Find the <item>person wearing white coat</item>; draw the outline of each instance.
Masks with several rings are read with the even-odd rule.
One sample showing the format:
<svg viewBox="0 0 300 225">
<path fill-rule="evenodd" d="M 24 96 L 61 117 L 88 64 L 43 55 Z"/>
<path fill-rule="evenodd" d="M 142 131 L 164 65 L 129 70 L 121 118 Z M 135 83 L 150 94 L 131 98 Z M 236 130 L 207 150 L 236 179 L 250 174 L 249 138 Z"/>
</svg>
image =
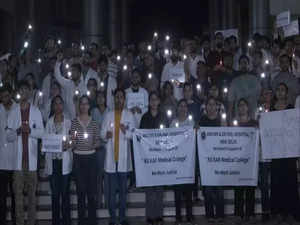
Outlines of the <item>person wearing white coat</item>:
<svg viewBox="0 0 300 225">
<path fill-rule="evenodd" d="M 30 87 L 26 81 L 22 81 L 19 86 L 20 102 L 10 113 L 8 117 L 7 132 L 8 130 L 7 140 L 10 142 L 14 142 L 17 153 L 16 158 L 17 164 L 13 176 L 13 187 L 15 195 L 16 217 L 16 225 L 24 225 L 24 211 L 23 202 L 24 196 L 23 192 L 25 187 L 27 189 L 28 203 L 28 225 L 34 225 L 36 218 L 36 201 L 37 171 L 38 147 L 38 139 L 42 138 L 44 131 L 42 116 L 38 108 L 29 103 Z"/>
<path fill-rule="evenodd" d="M 107 196 L 110 216 L 110 225 L 114 225 L 117 224 L 116 217 L 116 194 L 119 189 L 119 222 L 123 225 L 128 224 L 125 218 L 127 187 L 127 180 L 128 172 L 132 171 L 132 165 L 130 149 L 130 139 L 132 139 L 132 133 L 135 127 L 135 123 L 134 118 L 131 112 L 124 108 L 125 100 L 125 91 L 122 89 L 116 89 L 114 97 L 115 105 L 115 109 L 107 113 L 102 124 L 101 134 L 101 138 L 106 141 L 106 154 L 104 168 L 107 178 L 109 190 L 109 196 Z"/>
<path fill-rule="evenodd" d="M 71 69 L 71 75 L 72 79 L 67 79 L 63 77 L 60 70 L 61 63 L 62 62 L 58 61 L 55 66 L 54 73 L 56 79 L 61 86 L 65 94 L 65 99 L 66 106 L 68 109 L 69 115 L 72 117 L 69 119 L 74 119 L 78 113 L 78 103 L 79 97 L 86 94 L 87 92 L 87 88 L 84 80 L 81 73 L 81 68 L 80 64 L 72 64 Z M 61 61 L 61 58 L 57 59 Z"/>
<path fill-rule="evenodd" d="M 58 95 L 52 99 L 51 106 L 52 110 L 51 114 L 52 114 L 46 125 L 46 129 L 45 134 L 51 134 L 62 135 L 66 138 L 63 143 L 63 149 L 62 153 L 46 153 L 46 164 L 45 166 L 47 175 L 49 175 L 50 181 L 52 205 L 52 224 L 55 225 L 60 223 L 60 210 L 62 213 L 62 221 L 64 225 L 71 225 L 70 204 L 70 174 L 72 170 L 72 163 L 73 155 L 67 139 L 71 126 L 71 122 L 64 114 L 64 103 L 62 97 Z M 61 204 L 59 203 L 61 198 Z"/>
<path fill-rule="evenodd" d="M 7 206 L 8 188 L 9 187 L 12 199 L 11 212 L 14 223 L 15 221 L 15 211 L 14 196 L 12 188 L 12 173 L 16 165 L 15 160 L 16 155 L 17 151 L 15 149 L 13 143 L 8 143 L 6 139 L 7 139 L 6 131 L 8 115 L 16 106 L 16 105 L 12 99 L 12 89 L 10 85 L 5 85 L 0 88 L 0 97 L 1 101 L 0 108 L 0 181 L 1 179 L 0 186 L 0 225 L 7 225 L 6 220 L 8 208 Z"/>
</svg>

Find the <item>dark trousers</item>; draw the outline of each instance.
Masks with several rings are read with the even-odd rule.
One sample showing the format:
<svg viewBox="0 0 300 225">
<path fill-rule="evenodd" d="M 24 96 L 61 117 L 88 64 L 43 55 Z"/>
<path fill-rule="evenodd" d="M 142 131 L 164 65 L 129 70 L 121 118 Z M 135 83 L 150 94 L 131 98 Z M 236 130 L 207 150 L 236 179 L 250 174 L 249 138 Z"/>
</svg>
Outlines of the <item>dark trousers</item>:
<svg viewBox="0 0 300 225">
<path fill-rule="evenodd" d="M 254 216 L 255 206 L 255 188 L 253 187 L 236 187 L 235 190 L 234 194 L 235 200 L 234 199 L 235 205 L 235 215 L 243 218 L 245 216 L 247 217 Z M 245 211 L 244 208 L 244 204 L 245 206 Z"/>
<path fill-rule="evenodd" d="M 209 218 L 223 218 L 224 216 L 224 192 L 222 188 L 220 187 L 209 186 L 205 186 L 203 189 L 204 191 L 205 203 L 205 207 L 206 217 Z M 215 211 L 214 209 L 215 207 Z"/>
<path fill-rule="evenodd" d="M 5 225 L 6 223 L 7 209 L 8 211 L 7 206 L 8 188 L 10 189 L 11 197 L 11 214 L 13 222 L 14 225 L 15 223 L 15 203 L 13 191 L 12 186 L 12 172 L 8 171 L 5 171 L 1 170 L 0 173 L 0 217 L 0 223 L 1 225 Z"/>
<path fill-rule="evenodd" d="M 75 178 L 77 194 L 78 202 L 78 211 L 79 225 L 92 225 L 96 224 L 96 212 L 97 190 L 97 171 L 96 158 L 96 154 L 86 155 L 82 155 L 74 154 L 74 162 Z M 88 201 L 88 219 L 87 224 L 85 220 L 86 203 L 86 196 Z"/>
<path fill-rule="evenodd" d="M 271 163 L 269 162 L 260 162 L 259 165 L 259 187 L 261 191 L 261 197 L 262 213 L 265 214 L 269 214 L 270 212 L 270 195 L 269 190 L 270 182 Z"/>
<path fill-rule="evenodd" d="M 176 221 L 180 222 L 181 220 L 182 222 L 181 210 L 182 202 L 182 198 L 185 197 L 186 216 L 187 220 L 190 221 L 191 221 L 193 216 L 192 213 L 192 205 L 193 207 L 192 200 L 192 196 L 193 186 L 192 184 L 190 185 L 182 185 L 176 186 L 174 190 L 175 194 L 175 198 L 176 216 Z"/>
<path fill-rule="evenodd" d="M 117 205 L 119 206 L 119 222 L 121 223 L 125 221 L 126 204 L 127 194 L 127 179 L 128 173 L 126 172 L 117 172 L 113 173 L 106 173 L 108 185 L 109 190 L 108 205 L 110 216 L 110 222 L 116 224 L 117 221 L 116 214 Z M 117 192 L 119 192 L 119 204 L 117 204 L 117 197 Z"/>
<path fill-rule="evenodd" d="M 52 195 L 51 197 L 52 201 L 52 224 L 55 225 L 71 225 L 70 204 L 70 175 L 62 175 L 62 160 L 53 160 L 53 173 L 50 177 L 50 184 Z M 60 223 L 60 212 L 62 212 L 62 220 Z M 60 202 L 60 198 L 61 200 L 61 205 Z"/>
</svg>

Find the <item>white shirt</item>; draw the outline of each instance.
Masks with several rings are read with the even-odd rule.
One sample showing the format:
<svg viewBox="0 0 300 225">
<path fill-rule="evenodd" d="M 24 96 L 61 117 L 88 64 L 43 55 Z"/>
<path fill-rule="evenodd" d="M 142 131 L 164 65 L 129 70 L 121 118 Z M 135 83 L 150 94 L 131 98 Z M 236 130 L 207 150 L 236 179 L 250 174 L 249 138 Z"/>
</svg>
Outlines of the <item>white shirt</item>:
<svg viewBox="0 0 300 225">
<path fill-rule="evenodd" d="M 138 92 L 133 92 L 132 88 L 131 87 L 125 90 L 126 94 L 126 107 L 128 108 L 127 102 L 128 98 L 128 94 L 131 93 L 136 93 L 140 94 L 144 96 L 144 107 L 142 108 L 141 109 L 142 112 L 140 114 L 138 113 L 133 114 L 136 121 L 136 127 L 139 127 L 142 116 L 142 115 L 148 111 L 148 91 L 145 89 L 141 87 L 139 87 Z"/>
<path fill-rule="evenodd" d="M 65 92 L 65 98 L 64 100 L 66 104 L 69 114 L 71 118 L 72 119 L 76 118 L 76 107 L 74 103 L 74 101 L 75 91 L 79 91 L 79 93 L 78 97 L 79 97 L 87 93 L 87 88 L 85 83 L 82 77 L 81 76 L 80 82 L 77 86 L 73 80 L 70 80 L 63 77 L 60 71 L 60 67 L 61 63 L 59 62 L 57 62 L 55 66 L 55 70 L 54 73 L 55 77 L 58 82 L 62 87 Z"/>
<path fill-rule="evenodd" d="M 7 136 L 6 127 L 7 129 L 8 116 L 11 111 L 15 109 L 16 105 L 14 102 L 9 110 L 7 111 L 3 105 L 4 104 L 0 104 L 0 169 L 3 170 L 13 170 L 18 167 L 17 166 L 16 156 L 17 154 L 17 150 L 15 146 L 15 143 L 9 143 L 7 140 Z"/>
</svg>

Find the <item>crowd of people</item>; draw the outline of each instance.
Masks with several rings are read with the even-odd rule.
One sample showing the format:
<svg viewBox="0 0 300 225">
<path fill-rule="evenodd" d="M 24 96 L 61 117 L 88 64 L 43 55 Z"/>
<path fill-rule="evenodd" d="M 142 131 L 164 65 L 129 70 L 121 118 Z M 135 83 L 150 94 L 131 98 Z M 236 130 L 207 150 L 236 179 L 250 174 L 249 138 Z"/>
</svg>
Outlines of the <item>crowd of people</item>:
<svg viewBox="0 0 300 225">
<path fill-rule="evenodd" d="M 0 225 L 6 224 L 8 189 L 12 196 L 11 211 L 15 225 L 23 225 L 25 220 L 24 205 L 24 190 L 27 197 L 27 225 L 36 225 L 36 194 L 38 182 L 38 173 L 41 169 L 49 177 L 52 205 L 52 225 L 71 225 L 70 184 L 73 178 L 76 184 L 78 225 L 96 225 L 96 208 L 107 207 L 110 215 L 110 225 L 127 225 L 126 212 L 126 199 L 128 188 L 135 188 L 135 181 L 132 144 L 133 129 L 161 129 L 186 126 L 201 127 L 236 126 L 259 127 L 258 119 L 261 113 L 300 107 L 300 42 L 300 36 L 273 40 L 264 35 L 256 34 L 244 46 L 236 36 L 225 37 L 218 31 L 213 37 L 205 36 L 195 39 L 184 38 L 177 40 L 168 35 L 161 38 L 156 32 L 151 42 L 141 42 L 136 45 L 127 44 L 116 50 L 93 43 L 86 45 L 74 42 L 71 47 L 63 46 L 60 40 L 50 37 L 43 48 L 36 54 L 29 46 L 25 46 L 21 55 L 7 54 L 1 58 L 0 65 L 0 189 Z M 258 186 L 261 192 L 262 221 L 267 222 L 274 218 L 279 223 L 299 221 L 300 212 L 297 175 L 297 158 L 259 161 L 259 181 Z M 196 159 L 196 172 L 195 183 L 168 187 L 174 190 L 176 213 L 176 224 L 182 223 L 181 206 L 185 198 L 186 220 L 190 225 L 194 222 L 193 203 L 199 201 L 199 163 Z M 244 187 L 234 187 L 234 206 L 235 224 L 241 224 L 255 220 L 255 187 Z M 224 187 L 202 186 L 206 218 L 210 224 L 224 224 Z M 163 224 L 163 192 L 165 187 L 148 187 L 144 189 L 146 196 L 146 220 L 149 225 Z M 58 153 L 41 152 L 41 140 L 44 135 L 63 135 L 62 151 Z M 131 100 L 138 97 L 140 105 Z M 101 197 L 106 197 L 104 206 Z"/>
</svg>

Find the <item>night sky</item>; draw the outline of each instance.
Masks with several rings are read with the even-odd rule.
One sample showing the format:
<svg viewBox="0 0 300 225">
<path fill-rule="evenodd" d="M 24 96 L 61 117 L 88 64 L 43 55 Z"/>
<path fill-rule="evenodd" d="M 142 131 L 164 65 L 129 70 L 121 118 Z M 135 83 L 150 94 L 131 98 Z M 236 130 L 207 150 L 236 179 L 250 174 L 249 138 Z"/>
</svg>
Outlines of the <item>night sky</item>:
<svg viewBox="0 0 300 225">
<path fill-rule="evenodd" d="M 152 38 L 154 29 L 160 33 L 168 32 L 170 35 L 178 37 L 193 37 L 193 35 L 200 35 L 203 30 L 207 28 L 208 24 L 209 11 L 208 6 L 208 0 L 145 0 L 135 0 L 130 11 L 130 20 L 132 34 L 132 38 L 137 41 L 144 40 L 148 40 Z"/>
</svg>

